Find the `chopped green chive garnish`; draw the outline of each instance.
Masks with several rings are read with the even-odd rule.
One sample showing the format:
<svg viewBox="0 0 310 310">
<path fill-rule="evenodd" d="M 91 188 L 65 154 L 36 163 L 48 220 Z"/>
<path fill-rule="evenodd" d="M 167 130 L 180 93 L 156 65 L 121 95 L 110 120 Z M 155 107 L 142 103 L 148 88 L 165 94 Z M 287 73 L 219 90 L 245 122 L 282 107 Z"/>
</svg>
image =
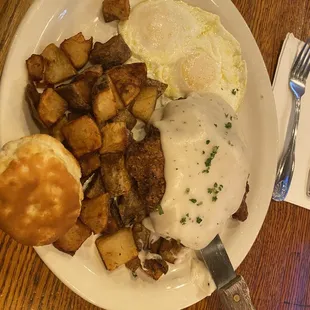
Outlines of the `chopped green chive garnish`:
<svg viewBox="0 0 310 310">
<path fill-rule="evenodd" d="M 182 217 L 180 221 L 181 224 L 184 225 L 186 224 L 186 217 Z"/>
<path fill-rule="evenodd" d="M 213 202 L 217 201 L 218 197 L 217 199 L 217 196 L 213 196 L 212 199 Z"/>
<path fill-rule="evenodd" d="M 232 94 L 235 95 L 236 95 L 239 90 L 240 89 L 232 89 Z"/>
<path fill-rule="evenodd" d="M 159 215 L 163 215 L 164 213 L 164 212 L 161 205 L 158 205 L 157 210 L 159 214 Z"/>
<path fill-rule="evenodd" d="M 230 129 L 232 128 L 232 124 L 233 123 L 229 122 L 225 124 L 225 128 Z"/>
<path fill-rule="evenodd" d="M 196 221 L 199 225 L 202 221 L 201 216 L 200 218 L 199 215 L 196 219 Z"/>
<path fill-rule="evenodd" d="M 206 140 L 206 141 L 207 146 L 210 142 L 210 140 Z"/>
<path fill-rule="evenodd" d="M 196 203 L 198 201 L 195 199 L 189 199 L 189 201 L 193 202 L 191 203 Z"/>
</svg>

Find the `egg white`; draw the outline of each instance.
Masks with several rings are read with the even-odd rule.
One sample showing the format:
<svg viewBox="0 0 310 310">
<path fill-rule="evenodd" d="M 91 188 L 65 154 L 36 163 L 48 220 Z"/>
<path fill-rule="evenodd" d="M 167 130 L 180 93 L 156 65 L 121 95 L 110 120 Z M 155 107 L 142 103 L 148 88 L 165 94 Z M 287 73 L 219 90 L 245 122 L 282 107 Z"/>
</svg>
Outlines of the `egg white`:
<svg viewBox="0 0 310 310">
<path fill-rule="evenodd" d="M 131 49 L 135 59 L 146 63 L 150 76 L 167 83 L 168 87 L 165 94 L 172 99 L 187 97 L 191 92 L 208 93 L 214 93 L 221 96 L 237 111 L 244 97 L 247 79 L 246 63 L 242 58 L 240 44 L 221 24 L 219 16 L 189 5 L 181 1 L 169 0 L 147 0 L 136 5 L 133 9 L 128 20 L 119 24 L 119 31 Z"/>
</svg>

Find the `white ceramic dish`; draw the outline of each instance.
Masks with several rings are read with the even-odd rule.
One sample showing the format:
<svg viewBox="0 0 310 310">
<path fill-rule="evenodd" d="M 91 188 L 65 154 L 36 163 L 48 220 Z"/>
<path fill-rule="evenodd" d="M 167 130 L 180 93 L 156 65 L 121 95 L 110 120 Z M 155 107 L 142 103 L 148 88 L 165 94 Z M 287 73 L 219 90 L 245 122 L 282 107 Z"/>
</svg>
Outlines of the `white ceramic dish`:
<svg viewBox="0 0 310 310">
<path fill-rule="evenodd" d="M 268 75 L 261 54 L 251 33 L 239 12 L 229 0 L 186 0 L 190 4 L 195 5 L 221 16 L 222 24 L 232 33 L 241 44 L 243 54 L 248 66 L 248 86 L 245 101 L 240 110 L 240 119 L 246 129 L 246 138 L 252 154 L 250 177 L 251 190 L 248 198 L 249 214 L 248 220 L 242 224 L 230 221 L 221 235 L 235 268 L 240 264 L 252 246 L 261 227 L 268 209 L 273 187 L 276 166 L 277 122 L 273 96 Z M 45 46 L 53 41 L 59 43 L 64 39 L 80 31 L 87 37 L 93 36 L 95 40 L 104 42 L 116 32 L 115 23 L 105 24 L 100 13 L 102 0 L 86 0 L 82 1 L 70 0 L 37 0 L 27 13 L 16 34 L 10 50 L 2 77 L 0 96 L 0 144 L 33 133 L 37 132 L 23 98 L 27 77 L 24 61 L 34 52 L 40 53 Z M 122 310 L 158 309 L 167 310 L 181 309 L 199 301 L 212 292 L 211 288 L 208 293 L 201 290 L 196 280 L 175 276 L 164 278 L 157 283 L 133 282 L 128 272 L 123 267 L 109 275 L 105 269 L 94 246 L 94 241 L 91 237 L 73 258 L 56 250 L 51 246 L 36 248 L 37 253 L 47 265 L 68 287 L 87 300 L 105 309 Z"/>
</svg>

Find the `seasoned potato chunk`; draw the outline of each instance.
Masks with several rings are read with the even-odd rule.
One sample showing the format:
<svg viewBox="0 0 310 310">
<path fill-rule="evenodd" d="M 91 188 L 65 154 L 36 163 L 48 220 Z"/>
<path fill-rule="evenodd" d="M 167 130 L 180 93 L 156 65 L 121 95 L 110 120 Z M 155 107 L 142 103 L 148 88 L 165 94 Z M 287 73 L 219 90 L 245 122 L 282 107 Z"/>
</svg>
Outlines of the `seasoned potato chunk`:
<svg viewBox="0 0 310 310">
<path fill-rule="evenodd" d="M 115 67 L 107 71 L 107 74 L 111 82 L 112 90 L 115 96 L 119 96 L 125 106 L 130 105 L 140 92 L 141 89 L 144 85 L 146 81 L 147 75 L 146 65 L 143 63 L 134 63 L 132 64 L 128 64 L 121 66 Z"/>
<path fill-rule="evenodd" d="M 142 88 L 134 103 L 132 107 L 132 114 L 137 118 L 141 120 L 147 124 L 154 110 L 156 105 L 157 95 L 157 91 L 156 87 L 150 87 L 146 87 Z"/>
<path fill-rule="evenodd" d="M 134 258 L 138 256 L 138 252 L 135 245 L 131 230 L 130 228 L 124 228 L 112 235 L 108 235 L 100 237 L 96 241 L 96 245 L 102 259 L 107 269 L 110 271 L 114 270 L 124 264 L 125 264 Z"/>
<path fill-rule="evenodd" d="M 150 250 L 151 253 L 158 254 L 159 252 L 160 247 L 163 239 L 161 236 L 159 239 L 153 242 L 151 241 L 149 246 Z"/>
<path fill-rule="evenodd" d="M 92 37 L 88 40 L 86 40 L 81 32 L 79 32 L 79 33 L 65 40 L 61 43 L 60 47 L 64 52 L 66 55 L 70 60 L 74 67 L 79 70 L 80 69 L 88 62 L 89 55 L 92 48 L 93 43 L 93 39 Z"/>
<path fill-rule="evenodd" d="M 82 210 L 80 216 L 81 221 L 86 225 L 96 234 L 100 233 L 106 229 L 108 222 L 109 212 L 111 199 L 110 201 L 110 196 L 107 192 L 95 198 L 88 200 L 84 200 L 82 204 Z"/>
<path fill-rule="evenodd" d="M 91 154 L 87 154 L 80 158 L 79 161 L 81 168 L 83 178 L 84 177 L 86 177 L 90 175 L 96 170 L 99 168 L 100 168 L 100 157 L 98 153 L 89 153 Z"/>
<path fill-rule="evenodd" d="M 124 225 L 121 219 L 118 208 L 116 204 L 117 203 L 112 203 L 110 207 L 110 211 L 107 228 L 106 227 L 105 233 L 112 234 L 114 233 L 124 226 Z"/>
<path fill-rule="evenodd" d="M 119 206 L 119 210 L 122 220 L 123 221 L 125 225 L 133 224 L 134 223 L 141 222 L 146 216 L 147 211 L 135 188 L 133 186 L 130 191 L 126 194 L 123 195 L 120 199 Z"/>
<path fill-rule="evenodd" d="M 43 79 L 44 65 L 44 60 L 42 56 L 40 55 L 32 54 L 31 57 L 26 60 L 26 63 L 29 76 L 33 81 L 40 81 Z"/>
<path fill-rule="evenodd" d="M 150 236 L 151 234 L 150 230 L 149 230 L 141 223 L 136 223 L 133 227 L 132 229 L 134 240 L 138 250 L 139 251 L 148 249 Z"/>
<path fill-rule="evenodd" d="M 135 257 L 135 258 L 131 260 L 125 264 L 127 268 L 133 272 L 134 274 L 139 268 L 143 267 L 141 266 L 141 262 L 139 258 L 140 257 Z"/>
<path fill-rule="evenodd" d="M 147 275 L 151 277 L 155 280 L 158 280 L 162 275 L 167 273 L 169 268 L 167 264 L 164 260 L 160 259 L 146 259 L 144 263 L 144 271 Z"/>
<path fill-rule="evenodd" d="M 102 143 L 101 139 L 101 135 L 99 129 L 93 119 L 88 116 L 83 116 L 71 122 L 64 126 L 62 131 L 65 138 L 71 148 L 74 155 L 79 158 L 84 155 L 95 151 L 100 148 Z"/>
<path fill-rule="evenodd" d="M 42 130 L 46 130 L 46 126 L 41 120 L 37 110 L 40 100 L 40 95 L 37 90 L 33 83 L 32 82 L 27 84 L 25 91 L 25 99 L 27 103 L 33 119 L 37 126 Z"/>
<path fill-rule="evenodd" d="M 172 239 L 169 240 L 163 239 L 160 246 L 159 253 L 165 261 L 166 261 L 173 264 L 175 261 L 177 257 L 177 255 L 181 249 L 182 247 L 176 240 Z"/>
<path fill-rule="evenodd" d="M 60 85 L 55 89 L 57 93 L 67 101 L 70 107 L 70 108 L 82 111 L 87 111 L 91 109 L 91 93 L 92 85 L 90 85 L 86 79 L 83 79 L 76 81 L 69 84 Z"/>
<path fill-rule="evenodd" d="M 55 84 L 66 80 L 72 77 L 76 74 L 76 71 L 67 57 L 62 50 L 58 48 L 55 44 L 49 44 L 44 50 L 41 55 L 44 59 L 45 66 L 44 75 L 44 81 L 50 84 Z"/>
<path fill-rule="evenodd" d="M 101 171 L 104 182 L 105 187 L 108 192 L 114 197 L 120 196 L 129 192 L 131 188 L 131 181 L 127 171 L 125 167 L 125 162 L 123 153 L 110 153 L 108 154 L 101 155 Z"/>
<path fill-rule="evenodd" d="M 117 115 L 117 104 L 115 100 L 114 96 L 110 88 L 108 80 L 106 75 L 99 78 L 96 84 L 94 85 L 92 93 L 93 93 L 93 112 L 99 127 L 102 127 L 106 121 L 112 118 Z"/>
<path fill-rule="evenodd" d="M 81 246 L 85 241 L 85 240 L 91 236 L 91 230 L 78 219 L 74 226 L 63 236 L 53 243 L 54 246 L 59 250 L 73 256 L 75 253 Z"/>
<path fill-rule="evenodd" d="M 136 118 L 126 109 L 119 111 L 117 115 L 111 120 L 114 122 L 125 122 L 128 129 L 128 130 L 132 130 L 135 126 L 137 122 Z"/>
<path fill-rule="evenodd" d="M 130 140 L 130 134 L 126 126 L 126 122 L 117 122 L 115 123 L 110 123 L 103 127 L 102 129 L 102 133 L 103 139 L 102 146 L 100 150 L 100 154 L 111 153 L 120 152 L 124 152 L 128 145 Z"/>
<path fill-rule="evenodd" d="M 90 57 L 90 62 L 94 64 L 101 64 L 104 69 L 106 70 L 116 66 L 124 64 L 131 56 L 131 52 L 128 46 L 123 39 L 121 35 L 116 35 L 110 39 L 105 43 L 95 42 L 94 48 L 91 52 Z"/>
<path fill-rule="evenodd" d="M 68 105 L 66 101 L 61 97 L 51 88 L 48 88 L 44 90 L 45 91 L 41 94 L 40 101 L 38 107 L 38 111 L 40 118 L 44 124 L 48 127 L 50 127 L 56 123 L 64 114 L 68 108 Z"/>
<path fill-rule="evenodd" d="M 149 86 L 156 87 L 157 91 L 157 98 L 158 98 L 162 95 L 163 95 L 168 86 L 168 85 L 157 80 L 152 79 L 147 77 L 146 86 Z"/>
<path fill-rule="evenodd" d="M 129 0 L 104 0 L 102 5 L 102 9 L 103 15 L 105 22 L 110 22 L 115 20 L 119 20 L 123 21 L 128 19 L 130 12 L 130 7 Z"/>
<path fill-rule="evenodd" d="M 68 124 L 69 121 L 66 116 L 64 116 L 59 120 L 58 120 L 56 124 L 51 128 L 50 134 L 59 141 L 62 142 L 63 142 L 65 138 L 64 137 L 62 131 L 63 126 L 67 124 Z"/>
<path fill-rule="evenodd" d="M 91 86 L 95 84 L 98 78 L 100 78 L 103 74 L 103 69 L 101 65 L 94 65 L 83 70 L 82 72 L 75 76 L 76 77 L 72 80 L 74 81 L 83 80 L 85 79 Z"/>
<path fill-rule="evenodd" d="M 99 171 L 97 174 L 96 172 L 86 190 L 85 191 L 85 197 L 89 199 L 92 199 L 99 196 L 104 193 L 105 193 L 105 189 L 101 175 L 101 174 Z"/>
</svg>

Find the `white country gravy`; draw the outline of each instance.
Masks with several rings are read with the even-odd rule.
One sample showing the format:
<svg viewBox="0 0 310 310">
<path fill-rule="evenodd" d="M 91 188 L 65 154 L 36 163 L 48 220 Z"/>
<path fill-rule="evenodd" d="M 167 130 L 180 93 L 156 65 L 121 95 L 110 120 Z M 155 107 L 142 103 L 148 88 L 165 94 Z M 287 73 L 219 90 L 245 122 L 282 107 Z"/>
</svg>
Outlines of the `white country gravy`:
<svg viewBox="0 0 310 310">
<path fill-rule="evenodd" d="M 204 247 L 221 231 L 224 224 L 239 207 L 243 197 L 248 176 L 248 163 L 245 145 L 241 136 L 237 118 L 235 113 L 229 105 L 217 96 L 210 94 L 206 94 L 202 96 L 195 94 L 183 100 L 172 101 L 162 109 L 156 112 L 153 123 L 161 132 L 161 141 L 165 159 L 166 191 L 161 203 L 162 212 L 155 212 L 150 215 L 155 231 L 161 235 L 179 240 L 187 247 L 198 250 Z M 161 113 L 161 120 L 157 119 Z"/>
</svg>

